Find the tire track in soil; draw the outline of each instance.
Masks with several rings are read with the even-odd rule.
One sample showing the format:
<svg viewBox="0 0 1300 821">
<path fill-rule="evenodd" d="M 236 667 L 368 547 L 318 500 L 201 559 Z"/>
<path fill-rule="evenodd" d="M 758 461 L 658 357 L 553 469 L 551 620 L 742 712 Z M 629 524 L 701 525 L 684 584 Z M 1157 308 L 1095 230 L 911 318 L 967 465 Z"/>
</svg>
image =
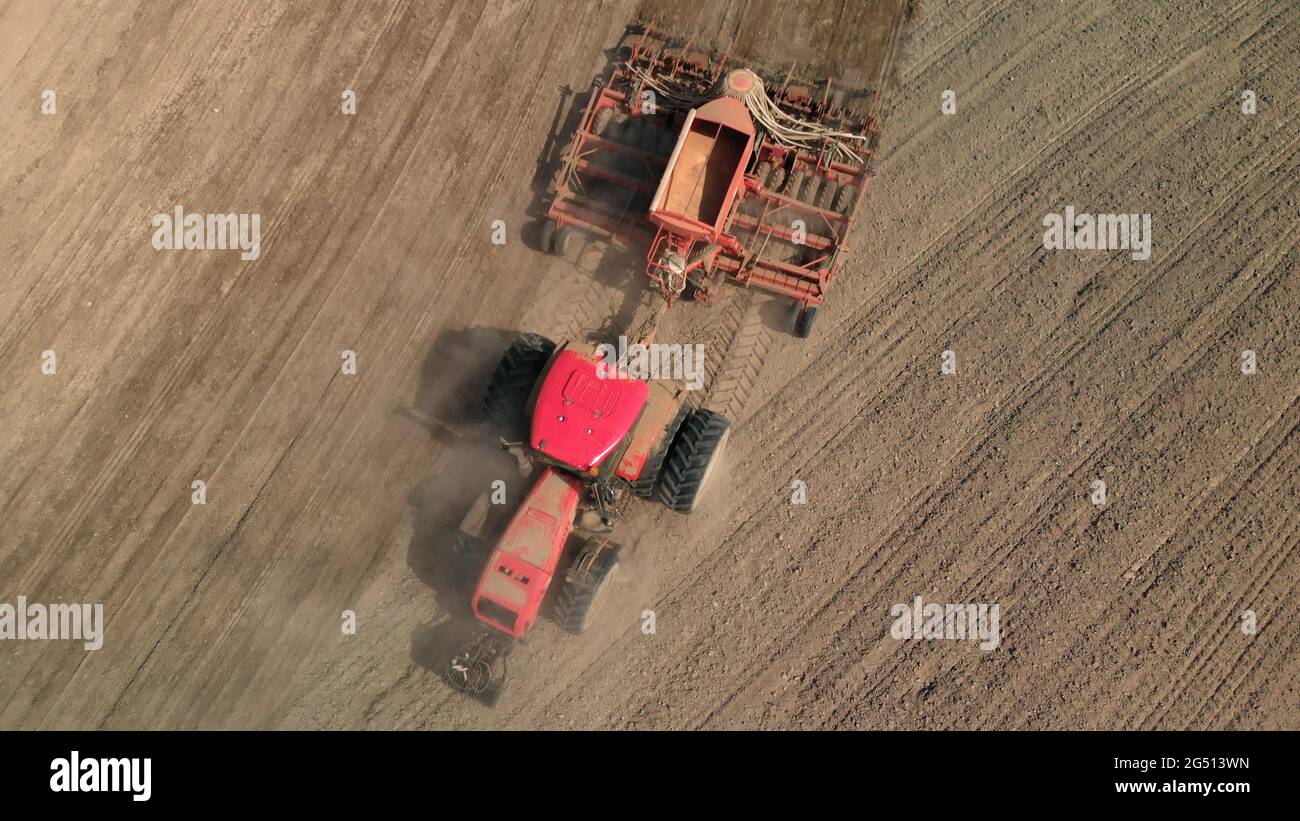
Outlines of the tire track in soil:
<svg viewBox="0 0 1300 821">
<path fill-rule="evenodd" d="M 712 350 L 725 352 L 725 363 L 710 384 L 707 406 L 723 414 L 739 428 L 749 418 L 745 412 L 750 401 L 751 394 L 759 381 L 773 343 L 773 336 L 761 313 L 770 300 L 756 297 L 747 289 L 744 293 L 746 298 L 736 301 L 740 309 L 721 319 L 718 337 L 726 337 L 728 328 L 735 328 L 725 346 L 716 345 Z"/>
<path fill-rule="evenodd" d="M 220 555 L 221 551 L 237 534 L 243 523 L 247 518 L 252 508 L 259 496 L 254 496 L 248 507 L 240 509 L 239 523 L 236 525 L 236 529 L 229 532 L 224 538 L 216 553 L 212 556 L 211 561 L 205 566 L 210 567 Z M 286 372 L 283 368 L 287 367 L 282 364 L 281 368 L 273 379 L 270 387 L 267 392 L 262 397 L 261 401 L 253 412 L 249 417 L 249 421 L 244 424 L 242 431 L 246 432 L 249 428 L 252 419 L 257 417 L 260 409 L 264 407 L 267 400 L 273 390 L 275 385 Z M 243 433 L 238 436 L 237 435 L 224 455 L 219 458 L 216 470 L 212 475 L 214 477 L 220 472 L 220 468 L 225 464 L 227 459 L 232 455 L 239 446 Z M 201 332 L 194 338 L 201 339 L 205 333 L 211 332 L 215 333 L 215 328 L 220 319 L 217 315 L 208 319 Z M 301 428 L 293 436 L 289 443 L 278 456 L 276 463 L 277 466 L 285 460 L 292 449 L 293 444 L 301 433 Z M 169 392 L 175 389 L 181 378 L 180 372 L 181 368 L 177 368 L 172 374 L 166 385 L 165 390 Z M 184 514 L 174 525 L 168 535 L 159 537 L 164 543 L 172 539 L 184 520 Z M 301 184 L 302 176 L 299 176 L 296 182 L 291 184 L 290 189 L 291 193 L 290 200 L 294 200 L 293 192 L 306 190 L 307 187 Z M 145 583 L 145 578 L 141 576 L 128 594 L 126 601 L 129 603 L 133 594 L 141 585 Z M 137 427 L 133 434 L 137 440 L 141 440 L 147 433 L 143 426 Z M 152 407 L 157 408 L 161 407 L 166 399 L 166 394 L 155 398 Z M 193 352 L 192 356 L 196 358 L 201 355 L 197 350 L 197 346 L 192 345 L 186 348 L 185 354 L 190 354 Z M 274 466 L 266 476 L 265 481 L 260 485 L 264 488 L 269 481 L 271 477 L 276 472 Z M 189 609 L 190 600 L 188 599 L 182 604 L 181 611 L 182 613 Z M 319 175 L 321 168 L 319 165 L 314 172 L 308 172 L 309 175 L 314 174 Z M 171 628 L 170 624 L 164 632 L 163 637 Z M 180 617 L 179 615 L 172 621 L 173 625 Z M 241 282 L 247 282 L 247 278 L 241 277 Z M 305 336 L 298 339 L 299 346 Z M 286 205 L 285 210 L 289 209 L 292 205 Z M 185 510 L 186 515 L 191 511 Z M 388 58 L 391 59 L 391 51 Z M 326 162 L 322 159 L 322 165 Z M 108 482 L 112 482 L 111 476 Z M 202 583 L 202 575 L 199 582 Z M 111 626 L 111 618 L 108 626 Z M 142 662 L 141 670 L 144 666 Z M 194 587 L 197 591 L 198 586 Z M 152 655 L 152 649 L 149 654 Z M 106 716 L 104 721 L 108 720 Z M 271 221 L 274 223 L 275 219 Z"/>
<path fill-rule="evenodd" d="M 980 590 L 987 586 L 997 571 L 1001 570 L 1002 562 L 1025 547 L 1028 534 L 1036 530 L 1041 518 L 1047 515 L 1045 509 L 1066 493 L 1065 489 L 1078 474 L 1079 470 L 1085 465 L 1097 463 L 1104 454 L 1099 447 L 1077 462 L 1066 478 L 1062 479 L 1052 493 L 1043 495 L 1045 500 L 1034 515 L 1022 521 L 1016 529 L 1008 533 L 1008 538 L 1004 540 L 1009 546 L 1001 552 L 981 562 L 982 574 L 967 577 L 956 584 L 955 589 L 959 591 Z M 938 508 L 948 498 L 937 500 L 929 496 L 927 506 L 913 511 L 909 515 L 901 517 L 898 527 L 886 541 L 886 546 L 890 540 L 901 536 L 909 521 L 920 519 L 924 523 L 934 516 Z M 1128 426 L 1127 419 L 1110 425 L 1108 431 L 1095 437 L 1098 442 L 1116 441 L 1116 432 Z M 828 646 L 839 646 L 853 631 L 854 625 L 851 621 L 824 644 Z M 970 472 L 963 474 L 959 480 L 950 483 L 949 495 L 960 492 L 973 478 L 977 464 Z M 967 463 L 984 450 L 988 443 L 997 433 L 996 428 L 983 443 L 972 448 L 969 444 L 960 451 L 971 455 L 962 464 Z M 1024 411 L 1024 405 L 1019 405 L 1004 416 L 1004 420 L 1017 419 Z M 899 570 L 884 583 L 886 587 L 895 584 L 903 571 Z M 1156 392 L 1151 391 L 1140 407 L 1151 406 Z M 1173 374 L 1170 370 L 1158 384 L 1162 384 Z M 943 475 L 951 475 L 953 471 L 945 467 Z M 1241 305 L 1250 300 L 1248 296 L 1237 304 Z M 1237 191 L 1247 187 L 1244 181 Z M 1264 287 L 1262 283 L 1255 287 L 1259 290 Z M 1073 485 L 1080 486 L 1078 481 L 1074 481 Z M 847 582 L 842 590 L 849 588 Z M 883 546 L 880 555 L 886 552 Z M 1203 344 L 1199 350 L 1204 353 Z M 881 680 L 889 680 L 884 675 Z M 1188 248 L 1188 254 L 1194 249 Z M 999 532 L 1006 530 L 1004 526 Z M 835 597 L 827 601 L 833 602 Z"/>
<path fill-rule="evenodd" d="M 1069 140 L 1082 134 L 1089 122 L 1088 117 L 1104 103 L 1113 100 L 1122 92 L 1133 93 L 1138 90 L 1137 78 L 1141 76 L 1134 72 L 1123 85 L 1074 121 L 1066 131 L 1053 137 L 1044 147 L 993 186 L 988 194 L 939 236 L 907 266 L 902 270 L 917 272 L 917 276 L 905 285 L 900 281 L 889 282 L 886 291 L 902 291 L 904 295 L 921 290 L 924 283 L 921 274 L 927 269 L 916 261 L 926 256 L 927 261 L 936 259 L 939 253 L 957 244 L 960 238 L 959 229 L 964 232 L 972 229 L 974 218 L 996 197 L 1010 204 L 1005 208 L 1011 212 L 1017 199 L 1009 195 L 1012 182 L 1019 180 L 1021 185 L 1025 184 L 1024 171 L 1050 148 L 1059 144 L 1056 154 L 1065 154 Z M 836 384 L 843 385 L 823 407 L 839 405 L 844 402 L 844 395 L 855 388 L 857 383 L 850 371 L 857 365 L 853 357 L 844 357 L 845 365 L 824 381 L 823 391 Z M 862 327 L 870 322 L 870 317 L 862 317 L 846 332 L 851 340 L 870 339 L 862 334 Z M 961 317 L 934 335 L 938 338 L 949 338 L 961 327 L 965 317 Z M 1005 288 L 1013 274 L 1008 274 L 984 292 L 992 294 Z M 793 445 L 796 434 L 792 434 L 783 445 L 789 447 Z M 1162 61 L 1170 64 L 1175 58 L 1176 54 L 1171 54 Z M 919 321 L 911 326 L 908 332 L 912 332 L 921 325 Z M 850 316 L 855 316 L 861 312 L 861 303 Z M 754 414 L 762 413 L 767 408 L 759 407 Z M 842 427 L 836 433 L 836 439 L 844 431 Z M 1113 134 L 1107 131 L 1104 138 L 1109 139 Z M 853 425 L 859 420 L 848 422 Z"/>
<path fill-rule="evenodd" d="M 361 411 L 357 413 L 336 459 L 346 460 L 346 454 L 351 452 L 350 444 L 370 419 L 383 414 L 379 407 L 386 403 L 381 397 L 392 395 L 394 382 L 412 371 L 421 351 L 419 340 L 428 338 L 427 330 L 421 329 L 415 333 L 404 335 L 403 348 L 396 359 L 395 367 L 386 370 L 386 379 L 380 390 L 372 393 Z M 478 240 L 471 232 L 458 232 L 461 243 L 451 258 L 451 270 L 466 270 L 476 255 Z M 428 145 L 429 126 L 438 118 L 431 112 L 394 180 L 387 189 L 389 197 L 410 168 L 411 160 L 423 145 Z M 479 192 L 477 202 L 466 210 L 466 224 L 479 224 L 486 213 L 490 187 Z M 533 103 L 520 109 L 520 113 L 526 117 L 535 113 L 536 107 L 547 102 L 537 91 L 541 76 L 533 76 L 531 90 L 522 96 Z M 250 598 L 258 591 L 286 553 L 287 548 L 281 547 L 263 575 L 254 581 L 246 596 Z M 526 132 L 513 131 L 506 133 L 511 143 L 499 150 L 500 155 L 513 156 L 518 154 L 517 143 Z M 318 505 L 320 487 L 307 500 L 307 513 Z M 471 289 L 462 291 L 468 294 L 480 294 L 475 300 L 478 305 L 486 298 L 487 290 Z M 313 472 L 325 475 L 336 475 L 338 466 Z M 284 544 L 292 544 L 295 530 L 290 530 Z M 431 316 L 426 310 L 420 320 L 427 323 Z M 471 49 L 477 27 L 465 47 Z M 442 70 L 444 61 L 440 59 L 434 68 Z M 376 217 L 376 222 L 385 210 L 381 206 Z M 412 248 L 406 256 L 418 256 Z M 484 155 L 497 156 L 496 152 L 488 151 Z M 229 627 L 223 637 L 231 637 Z M 443 290 L 451 286 L 448 282 L 442 286 Z"/>
<path fill-rule="evenodd" d="M 218 326 L 226 316 L 215 312 L 209 315 L 170 369 L 163 379 L 161 390 L 152 398 L 124 444 L 116 450 L 94 480 L 55 538 L 51 550 L 45 551 L 48 561 L 36 564 L 30 572 L 37 577 L 44 577 L 43 568 L 52 563 L 57 555 L 69 547 L 81 527 L 85 513 L 105 496 L 109 487 L 120 484 L 124 466 L 138 451 L 141 443 L 151 435 L 152 429 L 170 405 L 173 395 L 186 381 L 199 358 L 206 355 L 211 343 L 208 339 L 219 332 Z M 279 215 L 269 222 L 273 225 L 295 206 L 297 193 L 308 189 L 301 174 L 290 186 L 290 194 Z M 322 161 L 309 175 L 317 179 L 325 171 L 326 161 Z M 239 442 L 237 438 L 224 456 L 230 457 Z M 275 387 L 273 380 L 263 402 Z M 247 283 L 249 278 L 241 276 L 238 282 Z M 256 410 L 249 416 L 250 420 L 258 415 Z M 218 470 L 224 462 L 224 458 L 218 464 Z M 35 587 L 29 580 L 28 587 Z"/>
<path fill-rule="evenodd" d="M 831 439 L 827 445 L 827 449 L 832 448 L 835 444 L 835 440 Z M 1053 358 L 1049 356 L 1046 358 L 1050 361 Z M 1084 334 L 1084 339 L 1085 337 L 1092 334 Z M 1075 352 L 1078 353 L 1078 351 Z"/>
</svg>

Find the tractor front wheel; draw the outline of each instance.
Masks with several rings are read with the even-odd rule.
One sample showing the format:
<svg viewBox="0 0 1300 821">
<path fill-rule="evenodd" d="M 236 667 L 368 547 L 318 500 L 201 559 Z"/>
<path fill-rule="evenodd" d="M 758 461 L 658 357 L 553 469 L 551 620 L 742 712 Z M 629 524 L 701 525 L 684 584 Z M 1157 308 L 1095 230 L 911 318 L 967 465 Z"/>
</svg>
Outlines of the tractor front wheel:
<svg viewBox="0 0 1300 821">
<path fill-rule="evenodd" d="M 730 433 L 730 422 L 724 415 L 707 409 L 699 409 L 692 413 L 683 424 L 672 446 L 661 474 L 658 497 L 667 507 L 680 512 L 693 512 L 714 474 Z"/>
<path fill-rule="evenodd" d="M 516 339 L 500 360 L 491 378 L 484 401 L 485 416 L 510 441 L 521 441 L 527 434 L 527 405 L 535 385 L 556 347 L 555 342 L 536 334 L 526 333 Z"/>
<path fill-rule="evenodd" d="M 575 635 L 586 631 L 607 594 L 618 565 L 620 546 L 601 537 L 593 537 L 586 542 L 571 566 L 556 604 L 556 620 L 563 629 Z"/>
</svg>

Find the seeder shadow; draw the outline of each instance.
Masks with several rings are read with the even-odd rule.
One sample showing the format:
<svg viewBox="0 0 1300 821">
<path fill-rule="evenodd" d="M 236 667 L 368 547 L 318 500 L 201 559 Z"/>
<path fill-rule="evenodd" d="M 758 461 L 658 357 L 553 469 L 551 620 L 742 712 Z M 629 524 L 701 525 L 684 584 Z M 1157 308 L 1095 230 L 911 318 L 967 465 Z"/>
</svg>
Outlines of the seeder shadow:
<svg viewBox="0 0 1300 821">
<path fill-rule="evenodd" d="M 596 86 L 590 84 L 576 90 L 566 84 L 557 88 L 557 97 L 550 130 L 538 158 L 530 185 L 532 196 L 524 211 L 528 219 L 521 231 L 522 240 L 528 248 L 538 253 L 550 253 L 542 247 L 541 234 L 554 193 L 553 183 L 564 162 L 564 153 L 572 137 L 579 129 L 588 106 L 597 92 Z M 643 253 L 632 253 L 608 244 L 602 239 L 578 231 L 573 243 L 578 249 L 567 255 L 574 266 L 603 285 L 618 288 L 644 287 L 644 279 L 637 276 L 644 268 Z M 618 64 L 630 54 L 629 33 L 625 32 L 618 45 L 603 51 L 604 64 L 598 76 L 602 84 L 608 82 Z M 629 213 L 627 220 L 637 219 L 636 215 Z M 610 202 L 616 209 L 621 203 Z"/>
<path fill-rule="evenodd" d="M 758 308 L 758 315 L 763 325 L 772 333 L 783 336 L 790 335 L 802 306 L 797 302 L 790 299 L 772 296 L 767 296 Z"/>
<path fill-rule="evenodd" d="M 550 130 L 542 150 L 539 155 L 531 185 L 533 197 L 524 212 L 533 220 L 524 230 L 524 239 L 531 249 L 541 252 L 540 227 L 545 220 L 551 195 L 550 185 L 563 163 L 563 155 L 572 134 L 576 131 L 595 92 L 594 86 L 589 83 L 586 87 L 576 91 L 567 84 L 557 87 L 556 92 L 558 96 Z M 605 64 L 599 76 L 602 82 L 607 82 L 618 63 L 630 53 L 625 41 L 626 33 L 618 46 L 604 50 Z"/>
</svg>

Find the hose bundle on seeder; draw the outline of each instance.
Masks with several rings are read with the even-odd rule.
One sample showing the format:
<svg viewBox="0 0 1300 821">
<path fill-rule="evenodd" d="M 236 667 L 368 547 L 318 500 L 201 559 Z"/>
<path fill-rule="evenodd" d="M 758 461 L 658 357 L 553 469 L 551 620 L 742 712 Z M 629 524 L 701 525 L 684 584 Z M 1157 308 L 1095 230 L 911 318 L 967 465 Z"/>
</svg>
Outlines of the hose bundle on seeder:
<svg viewBox="0 0 1300 821">
<path fill-rule="evenodd" d="M 729 96 L 740 100 L 763 132 L 777 144 L 791 148 L 817 151 L 829 143 L 834 159 L 862 164 L 865 159 L 863 150 L 870 136 L 840 130 L 788 114 L 769 97 L 761 78 L 749 69 L 732 69 L 708 95 L 695 95 L 671 87 L 672 76 L 662 74 L 656 77 L 637 67 L 630 67 L 631 73 L 636 76 L 642 87 L 655 92 L 660 105 L 679 110 L 695 108 L 721 96 Z"/>
</svg>

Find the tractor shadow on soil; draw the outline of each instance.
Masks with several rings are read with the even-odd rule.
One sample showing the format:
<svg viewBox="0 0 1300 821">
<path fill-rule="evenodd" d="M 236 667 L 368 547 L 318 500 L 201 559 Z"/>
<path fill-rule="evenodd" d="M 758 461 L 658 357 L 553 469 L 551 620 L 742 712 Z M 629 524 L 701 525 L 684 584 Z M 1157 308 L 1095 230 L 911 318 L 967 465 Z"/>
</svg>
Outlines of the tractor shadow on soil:
<svg viewBox="0 0 1300 821">
<path fill-rule="evenodd" d="M 416 395 L 412 404 L 396 411 L 419 424 L 443 447 L 430 473 L 410 490 L 406 499 L 412 514 L 412 532 L 407 555 L 408 566 L 435 593 L 436 609 L 452 615 L 434 624 L 418 628 L 412 636 L 412 661 L 438 673 L 474 628 L 467 604 L 471 589 L 459 575 L 451 550 L 459 524 L 477 497 L 497 479 L 504 480 L 511 498 L 523 483 L 513 462 L 481 423 L 481 399 L 496 364 L 516 334 L 487 326 L 443 331 L 424 359 Z"/>
<path fill-rule="evenodd" d="M 417 627 L 411 634 L 411 660 L 428 671 L 441 675 L 447 667 L 449 662 L 474 634 L 476 621 L 467 616 L 450 616 L 438 622 Z"/>
</svg>

